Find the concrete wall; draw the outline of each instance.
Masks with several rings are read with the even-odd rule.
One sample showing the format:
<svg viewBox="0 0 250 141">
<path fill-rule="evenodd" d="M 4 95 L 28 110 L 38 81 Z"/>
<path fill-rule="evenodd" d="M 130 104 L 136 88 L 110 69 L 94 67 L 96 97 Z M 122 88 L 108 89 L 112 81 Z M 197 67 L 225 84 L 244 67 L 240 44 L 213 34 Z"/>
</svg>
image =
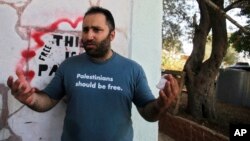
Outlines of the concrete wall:
<svg viewBox="0 0 250 141">
<path fill-rule="evenodd" d="M 148 79 L 149 84 L 156 97 L 158 96 L 158 91 L 155 87 L 160 77 L 161 51 L 161 34 L 162 12 L 162 1 L 142 0 L 134 0 L 133 7 L 132 31 L 131 46 L 132 46 L 131 51 L 131 58 L 135 60 L 141 64 L 145 71 Z M 141 118 L 138 114 L 136 110 L 133 111 L 133 116 L 135 128 L 135 141 L 155 141 L 159 139 L 157 139 L 158 129 L 158 123 L 151 123 L 147 122 Z"/>
<path fill-rule="evenodd" d="M 0 30 L 0 104 L 0 140 L 4 140 L 9 139 L 15 141 L 33 141 L 38 140 L 53 141 L 60 140 L 61 131 L 62 127 L 65 107 L 66 106 L 63 101 L 50 111 L 45 113 L 38 113 L 31 110 L 14 99 L 6 85 L 6 80 L 9 75 L 15 75 L 15 69 L 20 68 L 27 71 L 27 75 L 31 85 L 43 89 L 53 76 L 56 69 L 62 60 L 73 55 L 77 55 L 83 51 L 79 46 L 78 42 L 81 29 L 82 15 L 87 8 L 94 5 L 98 5 L 110 9 L 113 14 L 116 21 L 116 38 L 112 45 L 113 49 L 121 54 L 134 60 L 141 64 L 145 70 L 149 83 L 157 97 L 157 92 L 155 85 L 160 77 L 161 30 L 161 2 L 146 0 L 142 1 L 124 0 L 76 0 L 72 1 L 66 0 L 44 0 L 40 1 L 28 0 L 9 1 L 5 0 L 0 0 Z M 157 134 L 158 130 L 157 123 L 148 123 L 141 118 L 133 106 L 133 120 L 135 135 L 134 140 L 139 141 L 150 141 L 157 140 Z"/>
</svg>

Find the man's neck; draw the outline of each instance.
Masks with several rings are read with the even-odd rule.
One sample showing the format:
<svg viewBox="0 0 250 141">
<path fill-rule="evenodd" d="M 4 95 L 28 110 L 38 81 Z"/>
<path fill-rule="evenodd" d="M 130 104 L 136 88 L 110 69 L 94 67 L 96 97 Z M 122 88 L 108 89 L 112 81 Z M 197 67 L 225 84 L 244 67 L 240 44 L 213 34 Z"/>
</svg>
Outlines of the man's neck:
<svg viewBox="0 0 250 141">
<path fill-rule="evenodd" d="M 96 58 L 94 57 L 92 57 L 90 58 L 96 62 L 104 62 L 112 57 L 113 53 L 112 49 L 111 51 L 110 49 L 105 56 Z"/>
</svg>

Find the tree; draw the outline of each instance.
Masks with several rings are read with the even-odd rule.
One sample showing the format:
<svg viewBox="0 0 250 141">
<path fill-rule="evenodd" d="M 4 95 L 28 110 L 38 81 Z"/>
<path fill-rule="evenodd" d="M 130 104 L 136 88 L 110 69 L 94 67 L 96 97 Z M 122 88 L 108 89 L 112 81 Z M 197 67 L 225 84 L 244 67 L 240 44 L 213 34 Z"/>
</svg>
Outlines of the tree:
<svg viewBox="0 0 250 141">
<path fill-rule="evenodd" d="M 211 119 L 215 118 L 215 83 L 215 79 L 219 71 L 219 69 L 228 48 L 228 42 L 226 24 L 226 18 L 225 14 L 221 12 L 221 10 L 228 11 L 234 8 L 240 8 L 243 2 L 247 2 L 250 0 L 243 0 L 231 1 L 232 3 L 228 7 L 224 8 L 225 0 L 196 0 L 199 6 L 200 14 L 199 24 L 194 17 L 193 23 L 194 27 L 193 50 L 184 67 L 184 71 L 186 72 L 185 84 L 188 92 L 188 104 L 187 109 L 193 117 L 198 118 L 206 118 Z M 212 33 L 212 50 L 210 55 L 208 59 L 204 61 L 206 43 L 207 37 L 210 32 Z M 214 3 L 219 9 L 219 10 L 210 5 L 209 2 Z"/>
</svg>

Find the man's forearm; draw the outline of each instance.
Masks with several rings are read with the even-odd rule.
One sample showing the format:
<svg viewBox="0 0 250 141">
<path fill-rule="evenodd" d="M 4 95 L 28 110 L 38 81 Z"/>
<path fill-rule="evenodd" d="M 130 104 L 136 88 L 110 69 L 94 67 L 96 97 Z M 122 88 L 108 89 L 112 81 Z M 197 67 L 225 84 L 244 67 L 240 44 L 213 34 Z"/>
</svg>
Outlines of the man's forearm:
<svg viewBox="0 0 250 141">
<path fill-rule="evenodd" d="M 138 110 L 142 117 L 146 120 L 152 122 L 159 120 L 160 117 L 163 111 L 162 110 L 157 102 L 157 100 L 155 100 L 149 103 L 144 107 L 142 108 L 138 108 Z"/>
</svg>

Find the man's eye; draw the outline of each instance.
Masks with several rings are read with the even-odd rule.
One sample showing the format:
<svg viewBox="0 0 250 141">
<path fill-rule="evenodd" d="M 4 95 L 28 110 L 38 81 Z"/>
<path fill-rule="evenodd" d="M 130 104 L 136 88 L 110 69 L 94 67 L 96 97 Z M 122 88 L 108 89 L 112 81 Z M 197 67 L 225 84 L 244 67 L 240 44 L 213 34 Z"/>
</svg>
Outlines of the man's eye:
<svg viewBox="0 0 250 141">
<path fill-rule="evenodd" d="M 98 28 L 93 28 L 93 31 L 97 33 L 98 32 L 101 30 Z"/>
<path fill-rule="evenodd" d="M 83 28 L 83 32 L 85 32 L 85 33 L 89 31 L 89 28 Z"/>
</svg>

